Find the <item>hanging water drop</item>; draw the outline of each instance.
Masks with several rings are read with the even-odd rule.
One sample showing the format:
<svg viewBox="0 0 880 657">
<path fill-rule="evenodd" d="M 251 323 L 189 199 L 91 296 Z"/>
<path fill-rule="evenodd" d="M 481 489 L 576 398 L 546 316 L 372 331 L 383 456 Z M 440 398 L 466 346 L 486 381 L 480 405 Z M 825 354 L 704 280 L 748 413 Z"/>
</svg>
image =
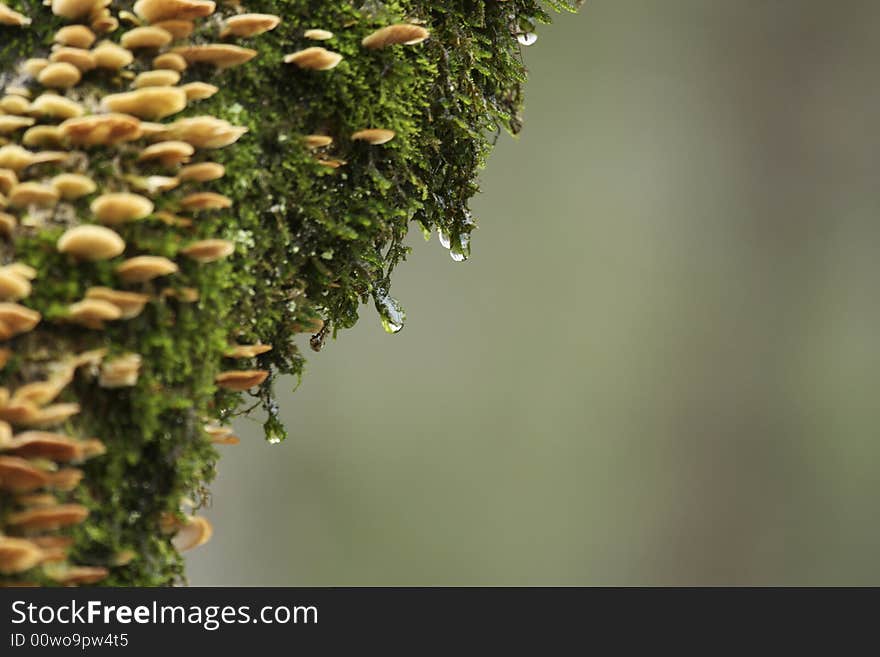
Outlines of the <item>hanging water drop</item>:
<svg viewBox="0 0 880 657">
<path fill-rule="evenodd" d="M 375 304 L 385 331 L 391 334 L 398 333 L 404 326 L 406 319 L 406 313 L 399 301 L 389 295 L 387 291 L 383 288 L 378 288 L 374 295 Z"/>
<path fill-rule="evenodd" d="M 537 41 L 538 37 L 536 33 L 530 32 L 525 33 L 521 33 L 517 35 L 517 39 L 520 44 L 524 46 L 531 46 Z"/>
<path fill-rule="evenodd" d="M 444 248 L 449 249 L 451 244 L 451 237 L 449 233 L 442 228 L 438 228 L 438 237 L 441 244 Z"/>
</svg>

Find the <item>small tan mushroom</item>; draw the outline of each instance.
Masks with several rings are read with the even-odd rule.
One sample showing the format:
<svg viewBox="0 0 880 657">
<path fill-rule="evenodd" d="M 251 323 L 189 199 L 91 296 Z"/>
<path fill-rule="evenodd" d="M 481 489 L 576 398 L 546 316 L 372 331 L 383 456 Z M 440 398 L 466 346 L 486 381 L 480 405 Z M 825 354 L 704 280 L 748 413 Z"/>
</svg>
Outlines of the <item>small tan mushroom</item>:
<svg viewBox="0 0 880 657">
<path fill-rule="evenodd" d="M 304 32 L 304 37 L 311 40 L 318 41 L 323 41 L 328 40 L 333 38 L 334 36 L 333 32 L 327 30 L 319 29 L 309 29 Z"/>
<path fill-rule="evenodd" d="M 153 65 L 154 69 L 162 69 L 175 71 L 181 73 L 187 69 L 187 64 L 185 59 L 178 54 L 170 53 L 163 53 L 155 58 L 153 61 Z"/>
<path fill-rule="evenodd" d="M 77 102 L 62 96 L 52 93 L 46 93 L 41 95 L 32 102 L 29 108 L 30 113 L 39 116 L 62 119 L 69 119 L 78 117 L 83 115 L 84 111 L 83 107 Z"/>
<path fill-rule="evenodd" d="M 146 87 L 133 91 L 108 95 L 103 98 L 102 103 L 105 108 L 112 112 L 119 112 L 136 116 L 142 119 L 158 120 L 179 112 L 186 108 L 187 99 L 184 91 L 177 87 Z"/>
<path fill-rule="evenodd" d="M 37 276 L 37 270 L 30 266 L 19 262 L 4 265 L 0 270 L 7 271 L 30 281 L 34 280 Z"/>
<path fill-rule="evenodd" d="M 225 174 L 225 167 L 220 164 L 212 162 L 204 162 L 186 166 L 180 169 L 178 173 L 178 178 L 182 181 L 206 182 L 216 180 L 222 178 Z"/>
<path fill-rule="evenodd" d="M 13 115 L 0 115 L 0 135 L 9 134 L 31 126 L 36 122 L 33 118 Z"/>
<path fill-rule="evenodd" d="M 118 70 L 127 66 L 133 62 L 133 55 L 131 51 L 112 42 L 108 41 L 103 41 L 92 50 L 97 67 L 112 70 Z"/>
<path fill-rule="evenodd" d="M 102 14 L 94 19 L 91 23 L 91 27 L 96 33 L 103 34 L 114 32 L 119 28 L 119 21 L 108 12 Z"/>
<path fill-rule="evenodd" d="M 3 212 L 0 212 L 0 235 L 8 238 L 12 237 L 17 226 L 17 220 L 15 216 L 11 214 Z"/>
<path fill-rule="evenodd" d="M 408 45 L 415 45 L 429 38 L 430 34 L 427 29 L 418 25 L 403 23 L 384 27 L 370 34 L 362 40 L 362 45 L 367 48 L 372 49 L 377 49 L 399 44 Z"/>
<path fill-rule="evenodd" d="M 19 423 L 24 426 L 38 428 L 48 428 L 58 426 L 80 412 L 81 409 L 78 403 L 59 403 L 47 406 L 38 410 L 37 414 L 32 417 L 26 418 Z"/>
<path fill-rule="evenodd" d="M 10 514 L 7 518 L 7 523 L 11 526 L 26 530 L 53 530 L 78 524 L 84 521 L 89 515 L 89 511 L 85 506 L 78 504 L 63 504 L 52 507 L 30 509 L 16 513 Z"/>
<path fill-rule="evenodd" d="M 25 424 L 33 421 L 39 416 L 40 408 L 34 402 L 26 401 L 20 401 L 12 402 L 10 399 L 0 410 L 0 419 L 15 424 Z"/>
<path fill-rule="evenodd" d="M 123 34 L 120 41 L 120 45 L 124 48 L 131 50 L 146 48 L 161 48 L 169 44 L 173 39 L 172 35 L 167 31 L 159 27 L 153 26 L 144 26 L 142 27 L 137 27 Z"/>
<path fill-rule="evenodd" d="M 26 507 L 42 507 L 53 506 L 59 503 L 57 498 L 50 493 L 27 493 L 16 496 L 15 500 L 17 504 Z M 35 539 L 34 542 L 41 547 L 45 547 L 40 541 Z"/>
<path fill-rule="evenodd" d="M 27 150 L 15 144 L 8 144 L 0 147 L 0 168 L 9 169 L 16 173 L 29 166 L 34 163 L 34 154 Z"/>
<path fill-rule="evenodd" d="M 190 157 L 194 154 L 195 148 L 190 144 L 184 141 L 171 140 L 157 143 L 147 147 L 138 155 L 138 161 L 145 161 L 158 160 L 163 166 L 172 167 L 189 161 Z"/>
<path fill-rule="evenodd" d="M 247 132 L 247 128 L 235 126 L 226 121 L 210 116 L 198 116 L 178 120 L 166 127 L 165 136 L 171 139 L 184 141 L 198 148 L 208 149 L 221 148 L 236 142 Z"/>
<path fill-rule="evenodd" d="M 212 64 L 221 69 L 241 64 L 251 60 L 257 55 L 257 51 L 229 44 L 206 44 L 176 47 L 171 52 L 181 55 L 189 64 L 198 63 Z"/>
<path fill-rule="evenodd" d="M 0 536 L 0 574 L 9 575 L 27 571 L 42 562 L 45 556 L 43 550 L 29 540 L 4 536 Z"/>
<path fill-rule="evenodd" d="M 149 299 L 148 295 L 138 293 L 121 291 L 105 287 L 91 287 L 86 292 L 86 299 L 96 299 L 108 302 L 118 307 L 121 313 L 121 319 L 130 319 L 140 315 Z"/>
<path fill-rule="evenodd" d="M 2 448 L 5 453 L 28 459 L 41 458 L 59 462 L 66 462 L 82 460 L 84 453 L 83 442 L 61 434 L 39 431 L 28 431 L 16 435 L 9 444 Z"/>
<path fill-rule="evenodd" d="M 136 88 L 155 86 L 175 86 L 180 80 L 180 75 L 178 72 L 166 69 L 159 69 L 140 73 L 135 79 L 133 85 Z"/>
<path fill-rule="evenodd" d="M 47 404 L 53 401 L 72 380 L 73 368 L 67 368 L 43 381 L 36 381 L 25 384 L 16 389 L 10 400 L 9 404 L 16 404 L 27 402 L 40 406 Z"/>
<path fill-rule="evenodd" d="M 37 77 L 49 64 L 48 59 L 40 58 L 31 58 L 24 61 L 21 67 L 23 71 L 32 77 Z"/>
<path fill-rule="evenodd" d="M 119 255 L 125 250 L 125 242 L 117 233 L 106 227 L 94 225 L 82 225 L 67 230 L 57 242 L 57 248 L 59 252 L 68 253 L 80 259 L 93 261 L 109 259 Z"/>
<path fill-rule="evenodd" d="M 105 321 L 110 321 L 120 319 L 123 314 L 119 307 L 107 301 L 92 298 L 83 300 L 70 305 L 67 310 L 67 319 L 72 322 L 79 324 L 88 328 L 97 329 L 103 328 Z"/>
<path fill-rule="evenodd" d="M 352 140 L 357 141 L 364 141 L 372 145 L 379 145 L 384 144 L 392 140 L 396 134 L 394 130 L 380 129 L 366 129 L 352 133 Z"/>
<path fill-rule="evenodd" d="M 172 543 L 175 548 L 181 552 L 196 548 L 208 542 L 212 536 L 213 530 L 211 523 L 205 518 L 201 516 L 195 517 L 188 517 L 186 523 L 180 528 L 172 539 Z"/>
<path fill-rule="evenodd" d="M 343 160 L 335 159 L 327 159 L 321 158 L 317 160 L 318 164 L 325 167 L 333 169 L 337 169 L 347 164 L 347 161 Z"/>
<path fill-rule="evenodd" d="M 154 23 L 155 26 L 163 29 L 169 32 L 175 40 L 182 40 L 191 36 L 195 28 L 194 22 L 190 20 L 178 19 L 170 19 Z"/>
<path fill-rule="evenodd" d="M 15 303 L 9 302 L 0 302 L 0 323 L 4 324 L 8 330 L 14 335 L 25 333 L 34 329 L 40 321 L 41 317 L 40 313 Z"/>
<path fill-rule="evenodd" d="M 93 180 L 87 176 L 80 174 L 65 173 L 55 176 L 52 180 L 52 185 L 62 198 L 69 201 L 74 200 L 93 193 L 98 189 Z"/>
<path fill-rule="evenodd" d="M 233 370 L 219 373 L 215 378 L 217 385 L 223 388 L 234 391 L 245 391 L 264 382 L 268 376 L 268 371 L 260 370 Z"/>
<path fill-rule="evenodd" d="M 285 56 L 283 62 L 295 65 L 302 69 L 322 71 L 333 69 L 343 60 L 343 56 L 340 54 L 321 47 L 310 47 Z"/>
<path fill-rule="evenodd" d="M 51 0 L 51 5 L 53 14 L 72 20 L 82 18 L 91 12 L 95 4 L 95 0 Z"/>
<path fill-rule="evenodd" d="M 22 27 L 31 24 L 31 19 L 24 15 L 11 9 L 5 3 L 0 3 L 0 25 L 4 25 L 16 27 Z"/>
<path fill-rule="evenodd" d="M 30 206 L 45 207 L 52 207 L 57 204 L 59 198 L 59 194 L 53 187 L 35 182 L 24 182 L 19 184 L 10 192 L 9 201 L 11 206 L 22 208 Z"/>
<path fill-rule="evenodd" d="M 220 89 L 214 85 L 208 83 L 196 81 L 182 85 L 181 88 L 185 91 L 188 101 L 195 101 L 207 99 L 216 94 Z"/>
<path fill-rule="evenodd" d="M 141 356 L 137 354 L 127 354 L 102 363 L 99 380 L 99 386 L 107 388 L 134 387 L 137 383 L 142 362 Z"/>
<path fill-rule="evenodd" d="M 122 262 L 116 269 L 116 274 L 126 283 L 137 283 L 146 282 L 158 277 L 173 274 L 178 271 L 178 266 L 172 261 L 166 258 L 158 256 L 138 256 Z"/>
<path fill-rule="evenodd" d="M 27 460 L 17 457 L 0 455 L 0 490 L 16 492 L 29 492 L 45 486 L 50 482 L 49 474 L 35 467 Z"/>
<path fill-rule="evenodd" d="M 139 195 L 128 193 L 112 193 L 99 196 L 91 204 L 90 209 L 97 219 L 104 224 L 114 225 L 146 218 L 154 211 L 154 204 L 147 198 Z"/>
<path fill-rule="evenodd" d="M 54 62 L 49 64 L 38 73 L 37 77 L 38 81 L 45 86 L 55 88 L 66 89 L 75 86 L 81 79 L 82 75 L 79 69 L 72 64 L 65 62 Z"/>
<path fill-rule="evenodd" d="M 12 95 L 18 95 L 28 99 L 32 97 L 31 91 L 26 87 L 13 84 L 6 87 L 6 93 Z"/>
<path fill-rule="evenodd" d="M 277 15 L 252 13 L 250 14 L 241 14 L 228 18 L 220 34 L 221 38 L 232 36 L 243 38 L 253 37 L 274 29 L 280 24 L 281 18 Z"/>
<path fill-rule="evenodd" d="M 138 0 L 134 5 L 134 12 L 141 18 L 150 23 L 168 19 L 182 19 L 189 20 L 206 17 L 214 13 L 216 5 L 212 0 Z"/>
<path fill-rule="evenodd" d="M 258 344 L 256 345 L 236 345 L 227 350 L 224 354 L 225 357 L 238 359 L 241 358 L 252 358 L 272 350 L 272 345 L 262 344 Z"/>
<path fill-rule="evenodd" d="M 197 289 L 189 287 L 183 287 L 179 288 L 167 288 L 163 289 L 160 295 L 162 299 L 167 297 L 174 298 L 183 303 L 194 303 L 198 301 L 200 297 L 200 293 Z"/>
<path fill-rule="evenodd" d="M 50 62 L 61 62 L 68 63 L 74 66 L 81 72 L 86 72 L 94 69 L 97 65 L 94 53 L 86 49 L 64 46 L 53 51 L 50 57 Z"/>
<path fill-rule="evenodd" d="M 108 568 L 96 566 L 64 566 L 59 568 L 45 568 L 48 577 L 57 583 L 66 586 L 88 585 L 97 583 L 105 579 L 109 576 Z"/>
<path fill-rule="evenodd" d="M 90 48 L 94 43 L 96 39 L 95 34 L 87 27 L 83 25 L 69 25 L 58 30 L 54 36 L 54 41 L 60 45 L 81 48 Z"/>
<path fill-rule="evenodd" d="M 83 471 L 77 468 L 64 468 L 48 475 L 48 485 L 59 490 L 64 491 L 72 490 L 78 486 L 84 475 Z"/>
<path fill-rule="evenodd" d="M 9 301 L 17 301 L 25 298 L 31 294 L 31 284 L 27 279 L 5 269 L 0 269 L 0 300 Z"/>
<path fill-rule="evenodd" d="M 181 207 L 190 211 L 196 211 L 226 209 L 232 207 L 232 200 L 224 195 L 212 192 L 200 192 L 186 195 L 180 202 Z"/>
<path fill-rule="evenodd" d="M 125 179 L 133 189 L 152 195 L 172 190 L 179 186 L 180 180 L 175 177 L 160 176 L 156 175 L 148 176 L 142 176 L 126 175 Z M 164 221 L 164 211 L 160 212 L 156 212 L 154 216 Z"/>
<path fill-rule="evenodd" d="M 235 246 L 233 242 L 227 240 L 217 239 L 208 239 L 193 243 L 181 250 L 182 254 L 193 259 L 202 264 L 207 264 L 228 257 L 233 254 L 235 250 Z"/>
<path fill-rule="evenodd" d="M 28 99 L 22 96 L 10 94 L 3 97 L 0 101 L 0 110 L 8 114 L 21 115 L 28 113 L 30 106 Z"/>
<path fill-rule="evenodd" d="M 142 134 L 141 121 L 137 118 L 128 114 L 116 113 L 94 115 L 66 120 L 60 126 L 61 131 L 73 144 L 85 146 L 111 145 L 121 142 L 133 141 L 140 138 Z"/>
<path fill-rule="evenodd" d="M 333 142 L 333 138 L 325 135 L 307 135 L 303 140 L 306 147 L 313 150 L 330 146 Z"/>
<path fill-rule="evenodd" d="M 18 177 L 14 171 L 10 169 L 0 169 L 0 193 L 4 194 L 8 194 L 14 186 L 15 186 L 19 183 Z"/>
</svg>

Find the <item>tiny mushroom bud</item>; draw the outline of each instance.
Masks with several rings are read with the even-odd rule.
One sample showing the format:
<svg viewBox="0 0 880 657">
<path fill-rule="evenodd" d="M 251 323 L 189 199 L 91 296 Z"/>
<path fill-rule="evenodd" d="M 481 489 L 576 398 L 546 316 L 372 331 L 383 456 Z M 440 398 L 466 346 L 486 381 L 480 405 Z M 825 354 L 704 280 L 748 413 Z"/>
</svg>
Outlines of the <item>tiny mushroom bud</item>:
<svg viewBox="0 0 880 657">
<path fill-rule="evenodd" d="M 233 254 L 235 250 L 235 246 L 233 242 L 227 240 L 217 239 L 209 239 L 196 242 L 181 250 L 181 253 L 193 259 L 202 264 L 206 264 L 212 262 L 228 257 Z"/>
<path fill-rule="evenodd" d="M 82 225 L 67 230 L 58 241 L 57 248 L 59 252 L 68 253 L 81 259 L 95 261 L 113 258 L 121 254 L 125 248 L 125 243 L 119 235 L 110 229 L 102 226 L 90 225 Z"/>
<path fill-rule="evenodd" d="M 408 45 L 415 45 L 427 39 L 430 35 L 428 31 L 423 27 L 412 24 L 402 23 L 384 27 L 370 34 L 362 40 L 362 45 L 367 48 L 372 49 L 377 49 L 399 44 Z"/>
<path fill-rule="evenodd" d="M 222 372 L 215 377 L 215 381 L 217 385 L 223 388 L 234 391 L 245 391 L 264 382 L 268 376 L 268 372 L 263 370 L 251 370 L 241 371 L 236 370 L 230 371 Z"/>
<path fill-rule="evenodd" d="M 91 210 L 95 216 L 101 223 L 113 225 L 143 219 L 152 214 L 154 207 L 152 201 L 142 196 L 129 193 L 113 193 L 101 195 L 91 203 Z"/>
<path fill-rule="evenodd" d="M 320 41 L 328 40 L 333 38 L 334 36 L 333 32 L 327 30 L 319 29 L 309 29 L 304 32 L 304 37 L 311 40 Z"/>
<path fill-rule="evenodd" d="M 49 87 L 65 89 L 75 86 L 81 79 L 82 75 L 79 69 L 72 64 L 65 62 L 54 62 L 49 64 L 38 73 L 37 77 L 38 81 L 45 86 Z"/>
<path fill-rule="evenodd" d="M 341 54 L 327 50 L 321 47 L 310 47 L 285 56 L 283 62 L 293 64 L 303 69 L 322 71 L 333 69 L 342 61 L 343 57 Z"/>
<path fill-rule="evenodd" d="M 178 266 L 172 261 L 166 258 L 158 256 L 138 256 L 122 262 L 116 269 L 117 274 L 125 283 L 137 283 L 146 282 L 158 277 L 173 274 L 178 271 Z"/>
</svg>

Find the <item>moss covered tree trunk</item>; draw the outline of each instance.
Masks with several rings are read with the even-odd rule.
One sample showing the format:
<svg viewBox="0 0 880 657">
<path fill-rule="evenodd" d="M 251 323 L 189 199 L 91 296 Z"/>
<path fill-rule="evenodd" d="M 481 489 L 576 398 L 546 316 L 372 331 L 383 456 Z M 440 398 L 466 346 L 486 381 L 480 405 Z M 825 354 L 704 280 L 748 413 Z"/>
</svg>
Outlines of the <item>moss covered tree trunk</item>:
<svg viewBox="0 0 880 657">
<path fill-rule="evenodd" d="M 166 585 L 182 580 L 181 551 L 208 540 L 212 528 L 198 516 L 221 446 L 237 442 L 228 427 L 233 415 L 262 407 L 268 440 L 283 440 L 272 384 L 280 374 L 301 374 L 303 363 L 294 334 L 310 333 L 312 349 L 356 321 L 362 304 L 372 302 L 388 332 L 401 329 L 405 313 L 390 293 L 391 271 L 406 254 L 403 240 L 411 224 L 438 236 L 455 260 L 467 258 L 473 222 L 466 203 L 476 191 L 475 177 L 498 130 L 518 131 L 523 77 L 519 42 L 547 15 L 536 0 L 389 1 L 249 0 L 246 6 L 202 0 L 71 1 L 5 0 L 0 18 L 0 583 Z M 554 9 L 571 8 L 567 2 L 548 2 Z"/>
</svg>

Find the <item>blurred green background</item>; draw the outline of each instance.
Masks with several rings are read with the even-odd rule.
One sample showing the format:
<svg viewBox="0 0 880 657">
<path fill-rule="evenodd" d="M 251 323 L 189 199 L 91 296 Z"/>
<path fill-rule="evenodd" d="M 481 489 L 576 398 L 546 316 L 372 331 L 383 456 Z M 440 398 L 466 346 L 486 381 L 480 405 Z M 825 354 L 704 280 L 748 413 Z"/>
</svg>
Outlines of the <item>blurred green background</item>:
<svg viewBox="0 0 880 657">
<path fill-rule="evenodd" d="M 880 584 L 880 440 L 880 302 L 880 186 L 879 2 L 808 0 L 588 0 L 580 16 L 561 16 L 525 53 L 531 72 L 524 136 L 501 139 L 474 205 L 480 224 L 471 261 L 455 264 L 438 242 L 413 235 L 414 255 L 398 272 L 394 291 L 409 311 L 408 325 L 398 336 L 385 335 L 372 308 L 366 308 L 360 325 L 312 356 L 301 390 L 282 399 L 292 438 L 280 446 L 263 443 L 257 423 L 241 422 L 242 446 L 225 449 L 210 511 L 216 538 L 189 558 L 192 585 Z"/>
</svg>

